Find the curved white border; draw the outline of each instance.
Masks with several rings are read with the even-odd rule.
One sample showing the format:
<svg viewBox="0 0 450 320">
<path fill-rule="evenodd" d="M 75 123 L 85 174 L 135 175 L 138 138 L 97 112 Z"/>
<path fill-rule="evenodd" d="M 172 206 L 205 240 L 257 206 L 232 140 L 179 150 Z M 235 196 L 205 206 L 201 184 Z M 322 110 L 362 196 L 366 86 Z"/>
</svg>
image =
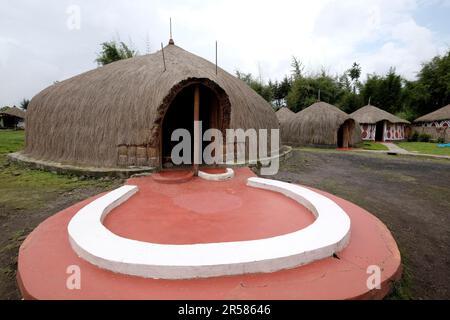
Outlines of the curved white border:
<svg viewBox="0 0 450 320">
<path fill-rule="evenodd" d="M 234 170 L 230 168 L 227 168 L 225 173 L 217 174 L 211 174 L 201 171 L 198 172 L 198 177 L 199 177 L 206 180 L 213 181 L 223 181 L 231 179 L 234 177 Z"/>
<path fill-rule="evenodd" d="M 266 273 L 295 267 L 328 257 L 341 250 L 348 244 L 350 236 L 350 220 L 346 213 L 334 202 L 328 198 L 306 188 L 292 184 L 259 178 L 248 178 L 248 186 L 271 190 L 282 193 L 308 208 L 317 218 L 315 222 L 304 229 L 288 234 L 260 240 L 186 245 L 170 245 L 150 243 L 123 238 L 109 231 L 102 223 L 107 214 L 138 191 L 138 187 L 128 185 L 117 189 L 95 200 L 83 208 L 73 217 L 68 226 L 69 239 L 73 248 L 80 257 L 99 267 L 119 273 L 149 278 L 182 279 L 200 278 L 251 273 Z"/>
</svg>

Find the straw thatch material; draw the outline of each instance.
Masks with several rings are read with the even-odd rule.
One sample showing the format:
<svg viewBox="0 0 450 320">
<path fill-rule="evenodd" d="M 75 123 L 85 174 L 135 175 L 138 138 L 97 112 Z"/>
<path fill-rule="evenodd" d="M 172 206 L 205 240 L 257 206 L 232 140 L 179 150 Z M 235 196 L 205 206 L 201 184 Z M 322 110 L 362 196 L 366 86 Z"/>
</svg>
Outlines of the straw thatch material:
<svg viewBox="0 0 450 320">
<path fill-rule="evenodd" d="M 392 123 L 399 123 L 410 124 L 410 122 L 406 120 L 400 118 L 388 112 L 371 105 L 367 105 L 359 109 L 350 115 L 353 118 L 360 124 L 375 124 L 378 122 L 386 120 Z"/>
<path fill-rule="evenodd" d="M 347 121 L 353 125 L 350 146 L 360 142 L 360 128 L 350 116 L 335 106 L 329 104 L 324 102 L 317 102 L 296 114 L 286 123 L 281 132 L 282 138 L 282 142 L 293 146 L 316 145 L 332 146 L 335 147 L 338 143 L 338 129 Z"/>
<path fill-rule="evenodd" d="M 288 108 L 286 107 L 281 107 L 276 113 L 276 115 L 278 119 L 280 124 L 282 124 L 282 123 L 290 120 L 295 114 L 295 113 Z"/>
<path fill-rule="evenodd" d="M 450 120 L 450 104 L 446 106 L 428 114 L 418 118 L 413 122 L 429 122 L 445 120 Z"/>
<path fill-rule="evenodd" d="M 37 159 L 46 159 L 63 163 L 108 167 L 117 167 L 121 155 L 133 160 L 128 165 L 139 165 L 138 156 L 159 157 L 162 120 L 173 98 L 184 88 L 194 83 L 200 83 L 214 91 L 224 106 L 223 122 L 227 124 L 227 128 L 241 128 L 270 129 L 279 127 L 274 111 L 266 101 L 243 82 L 220 68 L 217 75 L 215 65 L 174 45 L 168 45 L 164 49 L 167 70 L 164 71 L 162 51 L 112 63 L 56 84 L 44 90 L 31 100 L 27 114 L 27 129 L 25 155 Z"/>
<path fill-rule="evenodd" d="M 0 115 L 6 115 L 11 116 L 25 120 L 26 112 L 16 107 L 7 107 L 0 110 Z"/>
</svg>

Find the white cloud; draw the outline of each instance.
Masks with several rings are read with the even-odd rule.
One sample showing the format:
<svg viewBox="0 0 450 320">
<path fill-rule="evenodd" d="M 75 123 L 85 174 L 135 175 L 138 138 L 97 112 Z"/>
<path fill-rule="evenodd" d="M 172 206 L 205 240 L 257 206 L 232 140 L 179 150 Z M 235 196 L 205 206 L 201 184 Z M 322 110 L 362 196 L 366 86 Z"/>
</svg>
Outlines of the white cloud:
<svg viewBox="0 0 450 320">
<path fill-rule="evenodd" d="M 413 78 L 421 63 L 446 49 L 445 44 L 436 37 L 434 31 L 417 24 L 412 13 L 421 6 L 445 6 L 449 1 L 383 0 L 362 1 L 358 0 L 276 1 L 237 0 L 191 1 L 109 1 L 103 0 L 43 1 L 37 2 L 29 0 L 19 1 L 7 0 L 0 14 L 0 64 L 2 79 L 0 90 L 0 105 L 17 103 L 24 97 L 30 97 L 56 80 L 61 80 L 95 67 L 95 56 L 101 42 L 106 41 L 119 34 L 122 40 L 128 42 L 130 37 L 141 53 L 145 53 L 147 35 L 150 41 L 152 52 L 160 48 L 160 42 L 167 43 L 169 30 L 168 21 L 172 17 L 176 44 L 209 60 L 214 61 L 214 41 L 219 40 L 219 65 L 232 73 L 237 69 L 257 75 L 260 69 L 265 80 L 279 78 L 290 71 L 291 56 L 296 55 L 312 72 L 323 67 L 333 73 L 345 71 L 354 61 L 360 62 L 364 73 L 385 72 L 392 64 L 406 77 Z M 66 28 L 66 8 L 73 3 L 81 8 L 81 31 L 71 31 Z"/>
</svg>

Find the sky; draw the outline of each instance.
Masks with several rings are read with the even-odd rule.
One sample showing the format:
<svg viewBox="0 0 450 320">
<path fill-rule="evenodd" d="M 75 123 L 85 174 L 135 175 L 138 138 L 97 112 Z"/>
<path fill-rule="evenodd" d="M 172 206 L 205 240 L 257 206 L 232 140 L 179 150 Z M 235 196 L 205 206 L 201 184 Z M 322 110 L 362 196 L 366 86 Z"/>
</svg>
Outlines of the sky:
<svg viewBox="0 0 450 320">
<path fill-rule="evenodd" d="M 54 82 L 63 80 L 97 67 L 95 61 L 101 43 L 115 38 L 131 44 L 142 54 L 151 53 L 159 49 L 162 41 L 166 46 L 169 38 L 169 19 L 172 18 L 173 35 L 176 45 L 213 62 L 215 58 L 215 41 L 218 41 L 218 65 L 233 74 L 237 70 L 259 77 L 266 82 L 270 79 L 279 81 L 286 74 L 290 73 L 292 57 L 297 57 L 305 67 L 305 71 L 312 73 L 322 70 L 335 74 L 344 72 L 356 61 L 362 66 L 362 78 L 371 73 L 384 74 L 393 66 L 405 79 L 414 80 L 422 64 L 437 55 L 445 53 L 450 47 L 450 0 L 317 0 L 313 1 L 263 0 L 128 0 L 40 0 L 0 0 L 0 105 L 18 105 L 23 98 L 31 98 Z"/>
</svg>

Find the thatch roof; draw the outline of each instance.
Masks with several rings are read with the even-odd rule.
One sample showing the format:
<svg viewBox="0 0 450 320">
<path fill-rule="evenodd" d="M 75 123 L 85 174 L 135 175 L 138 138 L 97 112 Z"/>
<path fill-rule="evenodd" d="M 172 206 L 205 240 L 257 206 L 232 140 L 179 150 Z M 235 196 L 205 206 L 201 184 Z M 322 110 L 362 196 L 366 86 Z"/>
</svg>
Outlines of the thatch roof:
<svg viewBox="0 0 450 320">
<path fill-rule="evenodd" d="M 22 119 L 25 119 L 26 113 L 25 111 L 16 107 L 5 107 L 7 108 L 2 108 L 0 111 L 0 115 L 7 115 Z"/>
<path fill-rule="evenodd" d="M 348 119 L 354 123 L 354 120 L 347 114 L 335 106 L 329 104 L 324 102 L 317 102 L 296 114 L 283 126 L 281 134 L 283 143 L 294 146 L 309 145 L 320 145 L 337 146 L 337 133 L 339 129 Z M 355 124 L 357 133 L 353 133 L 353 142 L 355 143 L 359 141 L 360 130 L 359 126 Z"/>
<path fill-rule="evenodd" d="M 115 62 L 55 84 L 41 92 L 30 101 L 27 114 L 26 155 L 34 158 L 89 165 L 114 167 L 117 163 L 117 147 L 121 145 L 155 145 L 161 130 L 161 123 L 167 109 L 167 104 L 181 88 L 196 82 L 211 86 L 216 90 L 222 92 L 231 106 L 230 114 L 226 115 L 229 120 L 229 128 L 263 128 L 270 129 L 279 127 L 275 113 L 270 105 L 245 83 L 220 68 L 217 75 L 215 65 L 204 59 L 188 52 L 175 45 L 168 45 L 164 49 L 167 70 L 164 71 L 162 51 L 151 54 Z"/>
<path fill-rule="evenodd" d="M 386 120 L 392 123 L 402 123 L 409 124 L 410 122 L 406 120 L 400 118 L 388 112 L 371 105 L 367 105 L 359 109 L 350 115 L 352 117 L 360 124 L 374 124 L 380 121 Z"/>
<path fill-rule="evenodd" d="M 433 112 L 418 118 L 413 122 L 427 122 L 445 120 L 449 120 L 450 118 L 450 104 Z"/>
<path fill-rule="evenodd" d="M 276 115 L 280 123 L 285 122 L 291 119 L 295 114 L 295 113 L 288 108 L 286 107 L 281 107 L 276 113 Z"/>
</svg>

